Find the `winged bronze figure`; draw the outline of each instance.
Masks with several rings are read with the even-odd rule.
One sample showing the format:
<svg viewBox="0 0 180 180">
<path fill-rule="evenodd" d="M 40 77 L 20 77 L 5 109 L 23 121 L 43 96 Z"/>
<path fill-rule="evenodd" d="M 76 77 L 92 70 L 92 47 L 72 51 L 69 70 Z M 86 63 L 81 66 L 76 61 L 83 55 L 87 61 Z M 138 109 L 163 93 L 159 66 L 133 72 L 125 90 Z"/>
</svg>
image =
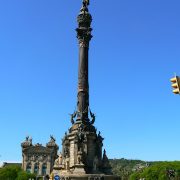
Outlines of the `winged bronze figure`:
<svg viewBox="0 0 180 180">
<path fill-rule="evenodd" d="M 96 117 L 94 113 L 91 112 L 91 109 L 90 111 L 90 115 L 92 119 L 92 122 L 91 120 L 90 124 L 94 124 L 95 120 Z"/>
<path fill-rule="evenodd" d="M 70 114 L 71 118 L 71 123 L 74 124 L 75 122 L 74 123 L 74 118 L 75 118 L 77 114 L 76 110 L 73 114 Z"/>
</svg>

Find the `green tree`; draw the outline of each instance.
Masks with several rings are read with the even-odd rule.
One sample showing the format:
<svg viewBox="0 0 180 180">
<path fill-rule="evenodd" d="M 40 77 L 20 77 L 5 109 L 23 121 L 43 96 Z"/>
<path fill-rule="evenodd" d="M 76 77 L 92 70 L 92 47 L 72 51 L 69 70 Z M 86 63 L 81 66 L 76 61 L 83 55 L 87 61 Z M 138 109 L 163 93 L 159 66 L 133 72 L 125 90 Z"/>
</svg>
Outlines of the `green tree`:
<svg viewBox="0 0 180 180">
<path fill-rule="evenodd" d="M 141 172 L 137 172 L 133 173 L 130 177 L 130 180 L 139 180 L 141 178 L 145 178 L 147 180 L 180 180 L 180 162 L 174 161 L 176 162 L 159 162 L 155 163 L 151 166 L 147 168 L 144 168 Z"/>
<path fill-rule="evenodd" d="M 18 174 L 17 178 L 15 179 L 18 180 L 27 180 L 31 178 L 31 179 L 34 178 L 34 180 L 36 176 L 33 174 L 28 173 L 24 171 L 20 171 Z"/>
<path fill-rule="evenodd" d="M 0 169 L 0 180 L 15 180 L 18 174 L 21 170 L 21 168 L 17 166 L 10 166 Z"/>
<path fill-rule="evenodd" d="M 35 175 L 33 174 L 28 173 L 22 170 L 21 167 L 17 166 L 15 166 L 11 165 L 13 166 L 8 166 L 0 169 L 0 180 L 28 180 L 30 178 L 34 178 L 35 180 Z"/>
</svg>

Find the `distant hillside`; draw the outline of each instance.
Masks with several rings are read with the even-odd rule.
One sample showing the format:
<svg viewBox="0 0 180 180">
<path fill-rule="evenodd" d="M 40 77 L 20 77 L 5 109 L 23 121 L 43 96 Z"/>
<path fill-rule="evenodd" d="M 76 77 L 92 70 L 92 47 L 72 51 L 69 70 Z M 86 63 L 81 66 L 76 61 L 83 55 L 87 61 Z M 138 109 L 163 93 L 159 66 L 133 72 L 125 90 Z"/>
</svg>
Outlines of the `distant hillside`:
<svg viewBox="0 0 180 180">
<path fill-rule="evenodd" d="M 110 159 L 110 163 L 112 167 L 112 170 L 115 175 L 119 175 L 123 180 L 128 180 L 131 174 L 137 171 L 141 171 L 140 170 L 149 166 L 153 164 L 153 162 L 147 162 L 139 160 L 128 160 L 123 158 L 121 159 Z"/>
<path fill-rule="evenodd" d="M 156 179 L 162 180 L 173 179 L 173 180 L 176 179 L 180 180 L 180 161 L 168 162 L 164 161 L 154 162 L 147 162 L 139 160 L 128 160 L 123 158 L 121 159 L 110 159 L 110 165 L 111 163 L 113 173 L 121 177 L 121 180 L 132 180 L 143 179 L 148 179 L 148 178 L 153 180 Z"/>
<path fill-rule="evenodd" d="M 130 180 L 137 180 L 141 179 L 152 180 L 180 180 L 180 161 L 167 162 L 163 161 L 165 162 L 156 162 L 154 163 L 150 166 L 141 170 L 142 171 L 137 171 L 132 174 L 129 179 Z"/>
</svg>

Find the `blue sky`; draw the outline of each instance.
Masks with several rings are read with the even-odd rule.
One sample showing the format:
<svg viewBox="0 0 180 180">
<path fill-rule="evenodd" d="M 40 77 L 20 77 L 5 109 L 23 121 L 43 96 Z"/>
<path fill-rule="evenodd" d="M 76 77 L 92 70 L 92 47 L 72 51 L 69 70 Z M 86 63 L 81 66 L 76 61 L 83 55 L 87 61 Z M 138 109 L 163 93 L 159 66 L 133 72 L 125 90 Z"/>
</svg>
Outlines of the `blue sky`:
<svg viewBox="0 0 180 180">
<path fill-rule="evenodd" d="M 180 133 L 180 96 L 172 94 L 169 79 L 176 73 L 180 75 L 180 0 L 137 0 L 115 1 L 91 0 L 90 10 L 93 16 L 93 37 L 90 47 L 90 79 L 90 105 L 92 110 L 97 116 L 95 124 L 105 138 L 104 145 L 110 158 L 121 158 L 151 160 L 180 160 Z M 69 114 L 73 112 L 76 106 L 78 54 L 78 44 L 75 29 L 77 25 L 76 18 L 81 5 L 81 1 L 38 0 L 0 0 L 0 7 L 0 123 L 0 161 L 21 161 L 21 143 L 27 135 L 32 136 L 33 142 L 45 144 L 49 139 L 50 133 L 55 136 L 59 145 L 61 145 L 61 139 L 71 124 Z"/>
</svg>

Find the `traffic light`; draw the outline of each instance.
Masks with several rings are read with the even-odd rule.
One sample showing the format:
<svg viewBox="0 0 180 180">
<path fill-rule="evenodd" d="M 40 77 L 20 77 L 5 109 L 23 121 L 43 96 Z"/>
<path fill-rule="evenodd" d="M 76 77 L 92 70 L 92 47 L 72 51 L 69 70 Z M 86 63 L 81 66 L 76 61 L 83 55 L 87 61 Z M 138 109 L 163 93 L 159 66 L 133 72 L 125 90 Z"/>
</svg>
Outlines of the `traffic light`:
<svg viewBox="0 0 180 180">
<path fill-rule="evenodd" d="M 178 76 L 176 76 L 172 78 L 169 80 L 173 83 L 172 84 L 171 86 L 173 87 L 173 93 L 176 94 L 180 94 L 180 77 Z"/>
</svg>

